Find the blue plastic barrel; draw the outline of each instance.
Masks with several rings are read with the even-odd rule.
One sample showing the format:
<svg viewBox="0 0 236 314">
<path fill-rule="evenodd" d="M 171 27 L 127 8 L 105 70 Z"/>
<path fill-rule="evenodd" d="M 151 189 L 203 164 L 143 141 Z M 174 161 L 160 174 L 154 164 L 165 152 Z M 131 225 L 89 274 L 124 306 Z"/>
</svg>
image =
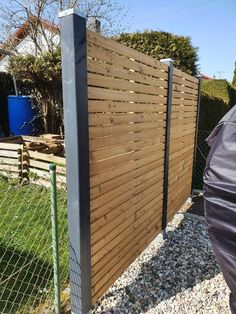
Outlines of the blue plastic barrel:
<svg viewBox="0 0 236 314">
<path fill-rule="evenodd" d="M 10 95 L 9 97 L 8 95 L 8 108 L 9 122 L 9 126 L 10 134 L 13 135 L 31 135 L 33 131 L 33 127 L 31 123 L 27 123 L 35 116 L 35 109 L 32 109 L 30 96 L 14 96 Z"/>
</svg>

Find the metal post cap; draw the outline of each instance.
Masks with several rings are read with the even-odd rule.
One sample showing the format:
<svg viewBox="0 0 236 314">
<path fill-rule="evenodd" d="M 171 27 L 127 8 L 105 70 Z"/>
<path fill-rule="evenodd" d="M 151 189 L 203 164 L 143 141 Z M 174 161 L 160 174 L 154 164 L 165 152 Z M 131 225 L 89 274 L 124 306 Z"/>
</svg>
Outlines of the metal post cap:
<svg viewBox="0 0 236 314">
<path fill-rule="evenodd" d="M 56 170 L 56 165 L 53 163 L 52 162 L 49 166 L 49 170 L 52 171 Z"/>
</svg>

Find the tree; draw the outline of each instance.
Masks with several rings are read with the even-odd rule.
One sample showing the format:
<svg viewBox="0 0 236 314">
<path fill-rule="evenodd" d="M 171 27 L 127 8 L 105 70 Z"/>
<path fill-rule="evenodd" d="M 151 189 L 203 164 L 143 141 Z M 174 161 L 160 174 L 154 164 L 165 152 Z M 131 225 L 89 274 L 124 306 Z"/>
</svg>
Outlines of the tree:
<svg viewBox="0 0 236 314">
<path fill-rule="evenodd" d="M 52 28 L 56 28 L 59 33 L 58 20 L 58 13 L 59 11 L 71 8 L 76 8 L 88 18 L 88 28 L 89 24 L 90 18 L 95 18 L 100 20 L 101 24 L 101 33 L 108 35 L 114 35 L 122 31 L 122 19 L 127 13 L 126 7 L 119 5 L 118 1 L 108 0 L 0 0 L 1 9 L 0 14 L 1 27 L 0 42 L 5 43 L 4 48 L 13 49 L 16 45 L 18 38 L 16 35 L 15 31 L 24 25 L 24 32 L 35 45 L 37 51 L 41 53 L 42 48 L 39 42 L 39 35 L 43 36 L 44 40 L 46 41 L 48 50 L 51 51 L 60 43 L 55 43 L 54 37 L 55 35 L 55 31 L 49 36 L 48 32 L 45 32 L 44 23 L 48 23 Z M 9 34 L 11 35 L 9 40 Z"/>
<path fill-rule="evenodd" d="M 35 103 L 39 112 L 42 116 L 43 123 L 42 127 L 44 132 L 49 133 L 62 133 L 63 125 L 63 115 L 62 92 L 61 69 L 61 51 L 58 47 L 51 52 L 45 52 L 37 56 L 29 55 L 22 56 L 18 55 L 11 56 L 9 66 L 18 81 L 19 92 L 29 94 L 34 97 Z"/>
<path fill-rule="evenodd" d="M 141 52 L 149 55 L 159 60 L 163 58 L 173 58 L 175 66 L 183 71 L 193 75 L 197 75 L 198 66 L 197 64 L 198 58 L 197 54 L 198 48 L 192 46 L 191 38 L 187 36 L 178 36 L 167 32 L 157 31 L 143 31 L 145 32 L 130 33 L 124 33 L 117 37 L 116 38 L 117 41 Z"/>
<path fill-rule="evenodd" d="M 235 66 L 233 78 L 232 84 L 236 89 L 236 63 L 235 61 Z"/>
</svg>

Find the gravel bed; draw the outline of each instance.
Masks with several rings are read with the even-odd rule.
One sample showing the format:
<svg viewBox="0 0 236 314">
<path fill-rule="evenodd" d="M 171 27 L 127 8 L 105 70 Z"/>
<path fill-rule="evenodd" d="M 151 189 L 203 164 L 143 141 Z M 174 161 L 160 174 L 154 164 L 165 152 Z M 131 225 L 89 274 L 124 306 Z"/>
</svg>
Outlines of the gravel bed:
<svg viewBox="0 0 236 314">
<path fill-rule="evenodd" d="M 229 292 L 213 254 L 207 233 L 207 229 L 204 219 L 190 214 L 178 213 L 167 227 L 168 240 L 163 241 L 160 234 L 113 285 L 94 307 L 92 313 L 112 313 L 116 314 L 121 313 L 146 313 L 151 314 L 155 313 L 192 314 L 192 313 L 221 314 L 229 313 L 228 300 L 228 296 Z"/>
</svg>

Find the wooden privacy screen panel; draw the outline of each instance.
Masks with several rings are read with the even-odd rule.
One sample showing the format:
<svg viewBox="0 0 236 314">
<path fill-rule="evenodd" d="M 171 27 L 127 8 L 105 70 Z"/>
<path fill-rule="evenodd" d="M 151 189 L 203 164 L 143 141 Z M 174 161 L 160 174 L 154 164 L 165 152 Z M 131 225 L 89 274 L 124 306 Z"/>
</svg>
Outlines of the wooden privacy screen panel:
<svg viewBox="0 0 236 314">
<path fill-rule="evenodd" d="M 71 10 L 60 15 L 61 19 L 63 91 L 66 137 L 68 214 L 70 247 L 70 259 L 72 311 L 88 313 L 91 308 L 91 300 L 94 304 L 166 225 L 166 224 L 185 202 L 191 193 L 192 161 L 193 163 L 196 116 L 199 106 L 198 80 L 178 70 L 173 69 L 173 64 L 168 60 L 169 66 L 150 57 L 97 34 L 86 30 L 86 20 Z"/>
<path fill-rule="evenodd" d="M 196 123 L 198 96 L 198 79 L 191 76 L 177 69 L 174 69 L 173 76 L 172 108 L 171 113 L 171 135 L 170 144 L 169 167 L 168 207 L 167 218 L 167 222 L 169 222 L 175 214 L 185 202 L 187 198 L 191 195 L 192 171 L 193 164 L 194 146 Z"/>
<path fill-rule="evenodd" d="M 161 230 L 162 214 L 165 126 L 167 95 L 168 66 L 145 55 L 92 32 L 87 32 L 88 50 L 88 85 L 90 169 L 91 234 L 92 272 L 92 289 L 93 303 L 97 300 L 134 260 Z"/>
</svg>

